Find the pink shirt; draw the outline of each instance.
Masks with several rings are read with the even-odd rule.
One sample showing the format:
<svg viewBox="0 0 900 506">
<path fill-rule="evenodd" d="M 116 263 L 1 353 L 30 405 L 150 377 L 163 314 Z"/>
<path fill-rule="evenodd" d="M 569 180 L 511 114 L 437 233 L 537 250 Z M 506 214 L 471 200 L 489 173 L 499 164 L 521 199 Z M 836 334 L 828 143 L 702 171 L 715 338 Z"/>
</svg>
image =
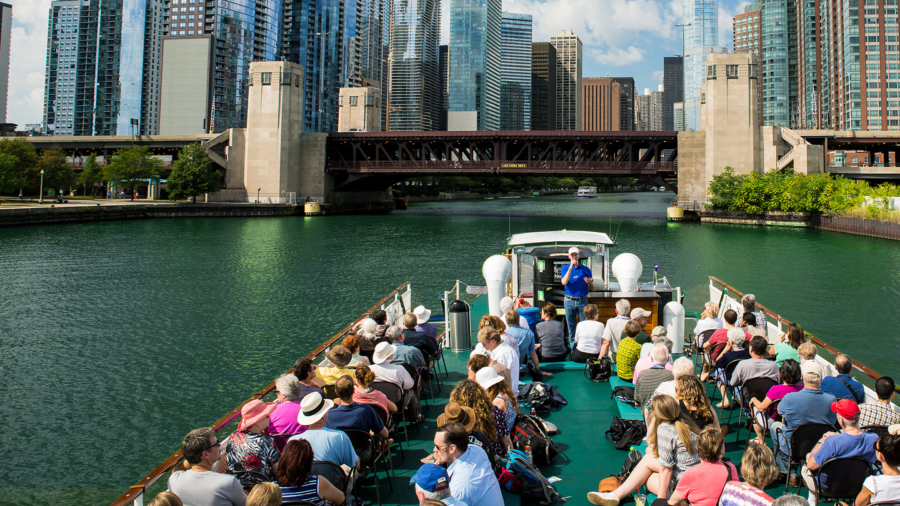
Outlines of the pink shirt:
<svg viewBox="0 0 900 506">
<path fill-rule="evenodd" d="M 269 434 L 298 434 L 307 430 L 308 426 L 300 425 L 297 421 L 297 416 L 301 409 L 301 405 L 299 401 L 296 402 L 288 402 L 280 403 L 270 415 L 270 421 Z"/>
<path fill-rule="evenodd" d="M 675 490 L 693 506 L 716 506 L 720 495 L 727 482 L 738 479 L 737 471 L 733 464 L 720 462 L 715 463 L 705 462 L 690 468 L 682 474 Z"/>
<path fill-rule="evenodd" d="M 766 397 L 773 401 L 769 406 L 767 413 L 771 419 L 776 420 L 778 415 L 774 401 L 780 400 L 788 394 L 797 392 L 803 389 L 802 383 L 795 385 L 776 385 L 770 388 L 766 395 Z"/>
<path fill-rule="evenodd" d="M 376 404 L 383 408 L 385 413 L 389 413 L 387 405 L 387 398 L 385 394 L 376 390 L 372 390 L 368 392 L 356 386 L 354 388 L 353 401 L 362 404 Z"/>
<path fill-rule="evenodd" d="M 644 357 L 639 359 L 635 367 L 633 382 L 636 386 L 638 376 L 641 372 L 653 366 L 652 357 L 648 355 Z M 668 363 L 664 366 L 667 370 L 671 371 L 673 367 L 673 364 L 670 357 Z"/>
</svg>

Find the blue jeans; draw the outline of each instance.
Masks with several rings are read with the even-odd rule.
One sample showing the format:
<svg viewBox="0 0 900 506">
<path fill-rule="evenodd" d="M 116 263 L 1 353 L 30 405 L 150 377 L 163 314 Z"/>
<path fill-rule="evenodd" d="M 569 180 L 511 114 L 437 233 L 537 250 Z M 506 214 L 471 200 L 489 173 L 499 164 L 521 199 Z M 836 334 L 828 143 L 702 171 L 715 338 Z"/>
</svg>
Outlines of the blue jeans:
<svg viewBox="0 0 900 506">
<path fill-rule="evenodd" d="M 775 456 L 776 464 L 780 473 L 787 473 L 789 462 L 789 457 L 786 452 L 787 450 L 787 441 L 784 432 L 784 427 L 782 422 L 776 421 L 771 424 L 770 430 L 774 442 L 775 450 Z M 782 429 L 778 431 L 776 436 L 776 433 L 776 429 Z"/>
<path fill-rule="evenodd" d="M 568 327 L 568 336 L 570 347 L 573 350 L 575 346 L 574 344 L 575 330 L 578 322 L 584 320 L 584 308 L 588 303 L 588 297 L 582 297 L 581 299 L 573 300 L 566 297 L 564 304 L 567 327 Z"/>
</svg>

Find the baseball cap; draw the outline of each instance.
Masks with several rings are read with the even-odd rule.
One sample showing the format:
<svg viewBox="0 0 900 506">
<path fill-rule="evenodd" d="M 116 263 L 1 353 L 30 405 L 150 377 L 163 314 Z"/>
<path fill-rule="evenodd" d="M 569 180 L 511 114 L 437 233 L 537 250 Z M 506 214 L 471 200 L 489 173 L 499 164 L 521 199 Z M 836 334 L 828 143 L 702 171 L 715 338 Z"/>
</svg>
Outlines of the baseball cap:
<svg viewBox="0 0 900 506">
<path fill-rule="evenodd" d="M 854 401 L 847 399 L 842 399 L 838 401 L 831 403 L 831 411 L 848 420 L 855 420 L 859 418 L 860 414 L 860 410 L 858 406 Z"/>
<path fill-rule="evenodd" d="M 821 365 L 814 360 L 808 360 L 803 363 L 801 367 L 801 371 L 804 376 L 808 374 L 816 374 L 820 379 L 823 375 L 823 370 Z"/>
<path fill-rule="evenodd" d="M 579 253 L 580 255 L 580 251 L 578 247 L 577 247 L 574 246 L 569 248 L 568 253 L 569 254 L 575 253 Z"/>
<path fill-rule="evenodd" d="M 630 314 L 630 318 L 634 320 L 641 317 L 649 317 L 653 314 L 649 311 L 645 311 L 644 309 L 638 307 L 633 309 Z"/>
<path fill-rule="evenodd" d="M 427 492 L 436 492 L 444 490 L 449 487 L 449 477 L 445 469 L 439 465 L 431 464 L 425 464 L 420 467 L 415 475 L 411 478 L 410 483 L 415 483 L 422 489 Z"/>
</svg>

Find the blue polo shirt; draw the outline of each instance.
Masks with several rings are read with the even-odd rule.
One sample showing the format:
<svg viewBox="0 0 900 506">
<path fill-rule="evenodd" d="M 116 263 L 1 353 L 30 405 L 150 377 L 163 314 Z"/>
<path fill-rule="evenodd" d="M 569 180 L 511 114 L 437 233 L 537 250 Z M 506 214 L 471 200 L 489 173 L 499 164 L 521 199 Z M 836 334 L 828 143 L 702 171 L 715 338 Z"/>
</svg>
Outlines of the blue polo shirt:
<svg viewBox="0 0 900 506">
<path fill-rule="evenodd" d="M 777 411 L 784 416 L 784 429 L 785 437 L 789 441 L 792 433 L 795 428 L 805 424 L 820 424 L 835 425 L 837 416 L 831 410 L 831 403 L 837 401 L 834 396 L 820 389 L 804 388 L 797 392 L 788 394 L 783 398 L 778 406 Z"/>
<path fill-rule="evenodd" d="M 535 338 L 534 333 L 530 330 L 514 326 L 506 328 L 505 332 L 515 338 L 518 344 L 518 350 L 521 362 L 528 362 L 531 352 L 535 350 Z"/>
<path fill-rule="evenodd" d="M 833 395 L 838 399 L 848 399 L 853 400 L 859 404 L 866 402 L 865 390 L 862 384 L 847 374 L 839 374 L 838 376 L 846 381 L 850 384 L 856 394 L 859 401 L 855 399 L 851 392 L 843 382 L 837 377 L 826 377 L 821 380 L 821 387 L 822 390 Z"/>
<path fill-rule="evenodd" d="M 835 458 L 841 458 L 860 457 L 866 459 L 871 465 L 877 461 L 874 445 L 879 439 L 877 434 L 869 433 L 865 433 L 858 435 L 852 435 L 845 433 L 840 433 L 827 438 L 817 453 L 813 456 L 815 462 L 820 466 L 829 460 Z M 820 472 L 823 483 L 827 483 L 827 475 Z"/>
<path fill-rule="evenodd" d="M 541 309 L 537 307 L 523 307 L 516 310 L 521 316 L 525 318 L 528 324 L 531 331 L 535 333 L 537 324 L 541 322 Z"/>
<path fill-rule="evenodd" d="M 569 282 L 564 287 L 565 295 L 572 297 L 582 297 L 588 295 L 589 291 L 585 278 L 593 278 L 591 270 L 582 264 L 577 265 L 569 278 Z M 572 265 L 567 263 L 561 269 L 561 277 L 564 278 Z"/>
</svg>

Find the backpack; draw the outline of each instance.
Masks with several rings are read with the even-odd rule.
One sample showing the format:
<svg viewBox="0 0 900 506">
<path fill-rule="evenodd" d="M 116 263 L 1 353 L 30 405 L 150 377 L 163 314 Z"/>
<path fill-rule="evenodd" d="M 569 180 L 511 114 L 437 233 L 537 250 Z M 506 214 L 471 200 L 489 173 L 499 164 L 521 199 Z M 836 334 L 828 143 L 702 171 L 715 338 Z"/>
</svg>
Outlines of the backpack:
<svg viewBox="0 0 900 506">
<path fill-rule="evenodd" d="M 615 386 L 610 397 L 620 402 L 633 406 L 637 406 L 638 404 L 635 399 L 635 387 L 625 385 Z"/>
<path fill-rule="evenodd" d="M 525 414 L 520 414 L 516 417 L 511 434 L 514 448 L 523 452 L 527 446 L 531 445 L 534 463 L 540 465 L 550 465 L 552 461 L 559 453 L 558 449 L 553 441 L 548 435 L 539 419 Z"/>
<path fill-rule="evenodd" d="M 607 382 L 612 373 L 611 362 L 608 357 L 603 357 L 599 359 L 588 359 L 585 364 L 584 374 L 587 380 L 588 379 L 595 382 Z"/>
<path fill-rule="evenodd" d="M 539 382 L 533 382 L 522 386 L 516 400 L 521 404 L 526 404 L 535 409 L 535 410 L 548 411 L 555 407 L 567 405 L 567 401 L 558 391 L 555 387 Z"/>
<path fill-rule="evenodd" d="M 565 502 L 555 488 L 528 459 L 524 453 L 518 450 L 510 449 L 508 452 L 508 462 L 507 466 L 508 470 L 514 474 L 517 479 L 521 478 L 523 485 L 521 490 L 522 502 L 535 503 L 541 506 L 548 506 L 556 502 Z"/>
<path fill-rule="evenodd" d="M 626 450 L 633 445 L 639 445 L 647 434 L 647 430 L 646 426 L 642 420 L 627 420 L 621 419 L 617 416 L 614 416 L 609 429 L 605 434 L 608 440 L 616 445 L 616 449 L 621 450 Z"/>
<path fill-rule="evenodd" d="M 638 450 L 632 450 L 626 458 L 620 473 L 616 475 L 611 475 L 607 478 L 600 481 L 598 488 L 598 493 L 611 492 L 617 489 L 621 484 L 625 482 L 630 475 L 640 462 L 643 456 Z"/>
</svg>

